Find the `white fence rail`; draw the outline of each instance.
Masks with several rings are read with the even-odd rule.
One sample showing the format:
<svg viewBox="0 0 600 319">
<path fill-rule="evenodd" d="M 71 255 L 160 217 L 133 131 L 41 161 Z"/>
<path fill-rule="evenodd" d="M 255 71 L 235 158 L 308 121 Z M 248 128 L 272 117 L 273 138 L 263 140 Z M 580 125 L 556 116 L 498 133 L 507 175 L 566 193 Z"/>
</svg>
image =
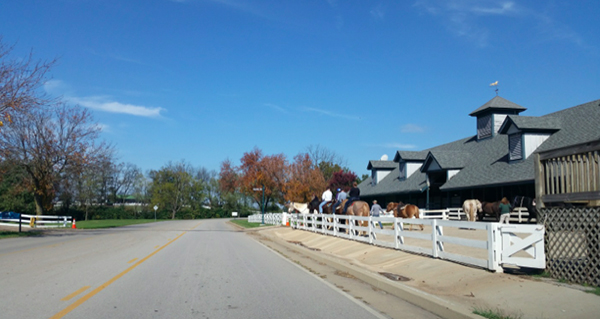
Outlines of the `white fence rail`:
<svg viewBox="0 0 600 319">
<path fill-rule="evenodd" d="M 20 226 L 24 228 L 50 228 L 71 227 L 72 221 L 72 216 L 40 215 L 16 214 L 14 215 L 20 215 L 20 219 L 13 215 L 12 218 L 0 218 L 0 225 L 3 226 L 19 227 Z"/>
<path fill-rule="evenodd" d="M 264 216 L 264 222 L 265 224 L 276 225 L 281 225 L 283 221 L 284 215 L 286 213 L 265 213 Z M 263 218 L 262 214 L 254 214 L 248 216 L 248 222 L 255 223 L 261 223 L 263 222 Z"/>
<path fill-rule="evenodd" d="M 540 225 L 523 225 L 451 220 L 461 218 L 460 213 L 451 214 L 445 209 L 422 215 L 429 217 L 421 219 L 404 219 L 391 216 L 371 217 L 363 217 L 343 215 L 309 214 L 274 214 L 282 217 L 271 216 L 268 220 L 265 213 L 265 223 L 278 225 L 285 224 L 288 218 L 292 228 L 319 233 L 430 256 L 488 269 L 492 271 L 502 271 L 504 266 L 512 265 L 524 267 L 545 269 L 544 236 L 544 227 Z M 262 216 L 258 215 L 249 216 L 248 221 L 260 222 Z M 381 230 L 379 222 L 389 226 Z M 424 231 L 419 230 L 424 227 Z"/>
</svg>

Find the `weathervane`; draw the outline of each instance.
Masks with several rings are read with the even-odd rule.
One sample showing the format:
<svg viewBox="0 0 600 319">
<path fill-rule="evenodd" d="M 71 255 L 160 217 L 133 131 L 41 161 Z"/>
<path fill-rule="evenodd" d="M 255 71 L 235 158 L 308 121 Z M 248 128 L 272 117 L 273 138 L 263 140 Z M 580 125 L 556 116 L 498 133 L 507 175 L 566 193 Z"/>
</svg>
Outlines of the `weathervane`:
<svg viewBox="0 0 600 319">
<path fill-rule="evenodd" d="M 498 90 L 499 92 L 498 85 L 498 81 L 496 81 L 492 83 L 491 82 L 490 87 L 494 87 L 495 88 L 496 96 L 498 96 Z"/>
</svg>

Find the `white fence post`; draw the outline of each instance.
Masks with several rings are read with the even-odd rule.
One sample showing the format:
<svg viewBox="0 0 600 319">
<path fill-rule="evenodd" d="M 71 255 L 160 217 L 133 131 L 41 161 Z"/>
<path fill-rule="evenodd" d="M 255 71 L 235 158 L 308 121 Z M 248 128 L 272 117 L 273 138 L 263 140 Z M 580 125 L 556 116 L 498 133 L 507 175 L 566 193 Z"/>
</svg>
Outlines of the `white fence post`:
<svg viewBox="0 0 600 319">
<path fill-rule="evenodd" d="M 373 226 L 374 220 L 373 222 L 372 216 L 369 216 L 368 226 L 369 228 L 368 232 L 369 236 L 369 243 L 372 244 L 373 244 L 373 237 L 375 237 L 374 228 L 374 224 Z"/>
</svg>

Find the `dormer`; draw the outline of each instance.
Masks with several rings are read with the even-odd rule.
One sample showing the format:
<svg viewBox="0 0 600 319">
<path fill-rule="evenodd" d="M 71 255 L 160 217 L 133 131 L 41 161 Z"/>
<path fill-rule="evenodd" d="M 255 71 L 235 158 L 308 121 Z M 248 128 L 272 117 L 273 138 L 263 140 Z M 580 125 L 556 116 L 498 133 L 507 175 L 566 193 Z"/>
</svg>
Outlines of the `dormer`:
<svg viewBox="0 0 600 319">
<path fill-rule="evenodd" d="M 527 159 L 543 142 L 555 132 L 561 129 L 558 119 L 550 117 L 535 117 L 513 116 L 508 116 L 500 128 L 499 133 L 508 135 L 508 147 L 509 161 L 518 161 Z"/>
<path fill-rule="evenodd" d="M 469 115 L 477 118 L 477 141 L 495 136 L 496 136 L 502 124 L 508 115 L 517 115 L 521 112 L 527 110 L 525 108 L 498 96 L 496 96 L 473 112 Z"/>
<path fill-rule="evenodd" d="M 471 153 L 459 151 L 437 150 L 428 153 L 424 163 L 420 171 L 427 174 L 428 183 L 437 183 L 439 187 L 445 183 L 460 172 L 462 168 L 464 168 L 472 157 Z"/>
<path fill-rule="evenodd" d="M 372 184 L 375 185 L 385 178 L 396 166 L 395 162 L 391 161 L 383 160 L 370 160 L 366 169 L 371 170 Z"/>
<path fill-rule="evenodd" d="M 427 151 L 397 151 L 393 161 L 398 164 L 399 172 L 399 179 L 404 180 L 411 176 L 414 172 L 419 171 L 425 160 L 428 153 Z"/>
</svg>

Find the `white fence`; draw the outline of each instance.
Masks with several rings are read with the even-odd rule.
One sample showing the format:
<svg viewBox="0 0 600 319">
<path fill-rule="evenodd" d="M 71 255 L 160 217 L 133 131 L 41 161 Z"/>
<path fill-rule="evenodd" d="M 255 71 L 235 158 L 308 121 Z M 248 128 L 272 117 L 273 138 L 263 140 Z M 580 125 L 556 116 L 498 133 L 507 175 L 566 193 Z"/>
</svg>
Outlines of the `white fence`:
<svg viewBox="0 0 600 319">
<path fill-rule="evenodd" d="M 404 219 L 391 216 L 373 217 L 363 217 L 343 215 L 307 214 L 290 214 L 283 213 L 279 219 L 274 217 L 269 219 L 271 224 L 282 225 L 290 215 L 290 224 L 292 228 L 324 234 L 430 256 L 488 269 L 492 271 L 502 271 L 504 266 L 513 265 L 523 267 L 545 269 L 544 230 L 543 225 L 524 225 L 446 220 L 442 216 L 459 219 L 461 214 L 450 217 L 449 213 L 441 213 L 437 211 L 422 219 Z M 387 225 L 392 224 L 391 228 L 380 229 L 379 222 Z M 425 231 L 412 231 L 407 228 L 419 228 L 425 227 Z M 249 221 L 259 219 L 260 215 L 249 216 Z M 265 224 L 268 217 L 265 213 Z"/>
<path fill-rule="evenodd" d="M 287 214 L 283 213 L 265 213 L 264 216 L 264 222 L 265 224 L 276 225 L 282 225 L 284 217 Z M 248 216 L 248 222 L 255 223 L 261 223 L 263 222 L 263 218 L 262 214 L 254 214 Z"/>
<path fill-rule="evenodd" d="M 72 216 L 36 215 L 20 214 L 21 218 L 4 218 L 0 219 L 0 226 L 8 226 L 19 227 L 19 226 L 26 228 L 48 228 L 71 227 L 72 221 Z"/>
</svg>

